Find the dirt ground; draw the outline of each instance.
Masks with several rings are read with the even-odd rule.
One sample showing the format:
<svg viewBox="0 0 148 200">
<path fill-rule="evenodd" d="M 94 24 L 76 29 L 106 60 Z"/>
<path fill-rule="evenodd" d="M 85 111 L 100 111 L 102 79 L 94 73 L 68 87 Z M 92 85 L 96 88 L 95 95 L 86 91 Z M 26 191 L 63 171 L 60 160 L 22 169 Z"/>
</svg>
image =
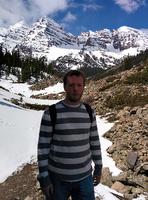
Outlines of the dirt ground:
<svg viewBox="0 0 148 200">
<path fill-rule="evenodd" d="M 4 182 L 0 184 L 0 200 L 42 200 L 44 199 L 42 193 L 41 195 L 41 191 L 39 189 L 39 185 L 38 185 L 36 177 L 37 177 L 37 168 L 36 164 L 27 164 L 22 170 L 11 176 Z"/>
</svg>

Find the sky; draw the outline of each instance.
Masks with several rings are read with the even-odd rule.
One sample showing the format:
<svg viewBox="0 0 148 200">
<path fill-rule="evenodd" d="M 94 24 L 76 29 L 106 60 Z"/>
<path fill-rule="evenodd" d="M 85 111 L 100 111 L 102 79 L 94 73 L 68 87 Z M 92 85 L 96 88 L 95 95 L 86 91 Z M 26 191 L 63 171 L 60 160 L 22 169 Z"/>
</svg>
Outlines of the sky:
<svg viewBox="0 0 148 200">
<path fill-rule="evenodd" d="M 64 30 L 69 32 L 75 35 L 79 35 L 81 32 L 94 31 L 100 30 L 106 28 L 111 29 L 116 29 L 122 26 L 129 26 L 134 28 L 143 29 L 148 29 L 148 0 L 53 0 L 18 0 L 0 0 L 0 26 L 6 26 L 12 25 L 21 20 L 23 20 L 27 23 L 31 23 L 36 21 L 40 18 L 46 16 L 50 17 L 63 26 Z"/>
</svg>

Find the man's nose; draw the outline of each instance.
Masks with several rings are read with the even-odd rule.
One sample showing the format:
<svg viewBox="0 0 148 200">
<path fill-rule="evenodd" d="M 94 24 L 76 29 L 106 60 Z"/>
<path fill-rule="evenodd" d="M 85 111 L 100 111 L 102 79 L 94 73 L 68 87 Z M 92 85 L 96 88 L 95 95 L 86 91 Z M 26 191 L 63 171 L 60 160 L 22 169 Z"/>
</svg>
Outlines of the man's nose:
<svg viewBox="0 0 148 200">
<path fill-rule="evenodd" d="M 80 88 L 76 85 L 74 85 L 73 90 L 76 91 Z"/>
</svg>

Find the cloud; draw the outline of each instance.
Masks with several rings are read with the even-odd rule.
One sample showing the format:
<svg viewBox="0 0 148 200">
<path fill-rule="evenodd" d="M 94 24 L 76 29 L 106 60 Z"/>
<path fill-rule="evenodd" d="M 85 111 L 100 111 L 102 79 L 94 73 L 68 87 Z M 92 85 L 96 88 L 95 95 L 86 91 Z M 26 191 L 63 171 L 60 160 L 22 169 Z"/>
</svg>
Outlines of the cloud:
<svg viewBox="0 0 148 200">
<path fill-rule="evenodd" d="M 7 26 L 15 23 L 21 20 L 23 20 L 27 22 L 32 22 L 36 20 L 41 17 L 48 15 L 51 15 L 61 10 L 64 10 L 68 8 L 68 6 L 69 0 L 45 0 L 32 0 L 34 1 L 26 0 L 0 0 L 0 25 L 3 26 Z"/>
<path fill-rule="evenodd" d="M 77 19 L 75 14 L 74 16 L 71 12 L 70 13 L 69 11 L 65 17 L 64 17 L 62 21 L 67 22 L 71 22 L 76 20 Z"/>
<path fill-rule="evenodd" d="M 77 19 L 76 15 L 74 15 L 69 11 L 66 15 L 61 21 L 60 25 L 65 29 L 69 30 L 71 25 L 70 26 L 71 22 L 72 22 L 76 20 Z"/>
<path fill-rule="evenodd" d="M 81 7 L 84 12 L 90 10 L 97 10 L 102 8 L 102 6 L 93 2 L 91 1 L 93 0 L 89 1 L 87 0 L 87 3 L 71 3 L 70 7 L 77 8 L 77 7 Z"/>
<path fill-rule="evenodd" d="M 115 3 L 118 5 L 124 10 L 128 13 L 131 13 L 135 11 L 141 6 L 145 5 L 145 0 L 115 0 Z"/>
<path fill-rule="evenodd" d="M 97 10 L 101 8 L 102 8 L 102 6 L 95 4 L 86 4 L 82 5 L 83 9 L 83 11 L 92 10 Z"/>
</svg>

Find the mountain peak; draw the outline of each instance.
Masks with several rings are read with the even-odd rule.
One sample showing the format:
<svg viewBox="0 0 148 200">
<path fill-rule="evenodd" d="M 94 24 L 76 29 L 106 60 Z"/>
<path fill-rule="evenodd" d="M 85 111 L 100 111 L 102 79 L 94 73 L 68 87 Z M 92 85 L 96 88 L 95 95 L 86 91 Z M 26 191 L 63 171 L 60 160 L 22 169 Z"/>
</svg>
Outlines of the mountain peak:
<svg viewBox="0 0 148 200">
<path fill-rule="evenodd" d="M 15 24 L 9 27 L 11 28 L 8 28 L 12 30 L 13 29 L 19 29 L 23 27 L 27 27 L 27 25 L 24 20 L 22 20 L 20 21 Z"/>
<path fill-rule="evenodd" d="M 39 24 L 37 23 L 48 26 L 57 27 L 57 28 L 62 30 L 63 29 L 62 26 L 52 19 L 48 17 L 44 16 L 45 17 L 42 17 L 36 22 L 33 24 Z"/>
<path fill-rule="evenodd" d="M 126 26 L 122 26 L 120 27 L 116 30 L 121 31 L 122 31 L 126 32 L 130 30 L 136 30 L 134 28 Z"/>
</svg>

